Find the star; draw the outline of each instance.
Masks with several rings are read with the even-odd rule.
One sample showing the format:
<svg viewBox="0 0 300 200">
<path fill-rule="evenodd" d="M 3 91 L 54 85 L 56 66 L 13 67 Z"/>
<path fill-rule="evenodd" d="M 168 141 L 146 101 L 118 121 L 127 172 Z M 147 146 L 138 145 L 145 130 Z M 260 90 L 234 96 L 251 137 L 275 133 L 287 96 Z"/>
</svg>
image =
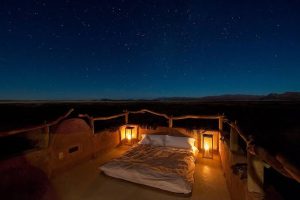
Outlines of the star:
<svg viewBox="0 0 300 200">
<path fill-rule="evenodd" d="M 115 96 L 131 87 L 131 91 L 125 94 L 136 96 L 142 95 L 136 91 L 142 91 L 146 88 L 154 97 L 162 95 L 161 91 L 169 91 L 167 82 L 172 81 L 173 93 L 167 93 L 171 96 L 199 94 L 199 91 L 207 91 L 211 94 L 215 91 L 221 92 L 234 92 L 242 88 L 246 92 L 282 91 L 300 89 L 300 84 L 298 78 L 300 61 L 297 53 L 300 46 L 299 12 L 292 2 L 280 1 L 271 5 L 266 1 L 254 2 L 246 9 L 245 5 L 228 3 L 217 5 L 212 2 L 182 1 L 166 1 L 162 3 L 158 1 L 94 1 L 90 2 L 65 0 L 60 2 L 43 0 L 14 4 L 5 1 L 1 2 L 0 33 L 1 39 L 0 45 L 1 57 L 12 61 L 9 68 L 0 58 L 0 68 L 5 65 L 5 70 L 1 70 L 0 81 L 7 89 L 0 89 L 0 94 L 5 97 L 14 94 L 19 94 L 18 89 L 23 83 L 13 75 L 17 72 L 31 77 L 26 84 L 34 86 L 39 85 L 43 89 L 40 82 L 50 83 L 54 78 L 50 78 L 55 71 L 59 71 L 59 76 L 55 77 L 57 85 L 54 81 L 53 91 L 69 91 L 81 83 L 86 92 L 79 92 L 83 97 L 93 96 L 94 91 L 101 91 L 100 95 Z M 70 84 L 64 84 L 66 76 Z M 44 79 L 45 74 L 49 74 L 48 80 Z M 173 81 L 177 78 L 185 83 Z M 41 70 L 37 70 L 37 66 L 43 66 Z M 65 92 L 54 92 L 61 95 Z M 221 85 L 226 85 L 227 91 Z M 283 67 L 287 68 L 283 74 Z M 268 72 L 262 77 L 263 72 Z M 151 83 L 151 89 L 147 88 Z M 247 82 L 247 78 L 252 80 Z"/>
</svg>

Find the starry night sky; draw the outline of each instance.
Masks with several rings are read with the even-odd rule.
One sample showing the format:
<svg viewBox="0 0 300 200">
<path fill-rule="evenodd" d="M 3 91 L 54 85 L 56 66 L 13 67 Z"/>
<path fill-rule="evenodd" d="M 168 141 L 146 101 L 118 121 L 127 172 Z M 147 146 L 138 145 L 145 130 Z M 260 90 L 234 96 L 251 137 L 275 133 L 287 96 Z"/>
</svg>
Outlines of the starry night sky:
<svg viewBox="0 0 300 200">
<path fill-rule="evenodd" d="M 39 1 L 1 0 L 0 5 L 0 99 L 91 99 L 110 98 L 114 99 L 167 97 L 176 96 L 194 97 L 224 94 L 266 94 L 271 92 L 300 91 L 300 2 L 289 0 L 230 1 L 210 0 L 125 0 L 121 1 L 101 0 L 81 0 Z"/>
</svg>

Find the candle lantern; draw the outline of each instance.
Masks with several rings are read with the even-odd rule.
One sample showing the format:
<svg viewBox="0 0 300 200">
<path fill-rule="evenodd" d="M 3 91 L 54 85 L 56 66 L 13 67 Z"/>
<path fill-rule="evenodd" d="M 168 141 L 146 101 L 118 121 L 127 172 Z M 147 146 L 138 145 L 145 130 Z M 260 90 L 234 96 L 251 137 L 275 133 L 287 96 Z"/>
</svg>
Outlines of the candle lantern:
<svg viewBox="0 0 300 200">
<path fill-rule="evenodd" d="M 128 126 L 125 128 L 125 138 L 123 140 L 123 144 L 132 145 L 136 139 L 134 133 L 133 135 L 133 131 L 134 127 Z"/>
<path fill-rule="evenodd" d="M 203 158 L 211 158 L 212 160 L 213 156 L 213 135 L 211 134 L 203 134 L 202 151 L 203 149 Z"/>
</svg>

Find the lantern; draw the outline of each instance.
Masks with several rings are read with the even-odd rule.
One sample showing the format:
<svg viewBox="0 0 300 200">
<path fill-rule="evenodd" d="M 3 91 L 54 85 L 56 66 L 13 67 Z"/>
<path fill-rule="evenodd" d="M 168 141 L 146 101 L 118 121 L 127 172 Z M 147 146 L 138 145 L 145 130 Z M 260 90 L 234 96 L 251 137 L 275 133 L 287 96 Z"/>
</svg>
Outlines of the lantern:
<svg viewBox="0 0 300 200">
<path fill-rule="evenodd" d="M 203 143 L 202 141 L 203 148 L 202 146 L 203 154 L 203 158 L 211 158 L 212 160 L 213 156 L 213 135 L 211 134 L 203 134 Z"/>
<path fill-rule="evenodd" d="M 126 126 L 125 131 L 125 137 L 123 141 L 124 144 L 132 145 L 133 144 L 135 139 L 136 139 L 134 133 L 133 135 L 133 131 L 134 127 L 128 126 Z"/>
</svg>

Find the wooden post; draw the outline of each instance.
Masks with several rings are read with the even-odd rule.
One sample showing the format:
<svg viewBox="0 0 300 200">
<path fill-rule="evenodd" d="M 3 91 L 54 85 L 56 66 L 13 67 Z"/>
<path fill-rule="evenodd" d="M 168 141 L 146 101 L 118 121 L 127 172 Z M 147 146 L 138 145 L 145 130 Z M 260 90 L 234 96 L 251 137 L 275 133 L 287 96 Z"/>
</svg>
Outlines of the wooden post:
<svg viewBox="0 0 300 200">
<path fill-rule="evenodd" d="M 264 192 L 263 188 L 264 178 L 264 165 L 263 161 L 259 160 L 256 156 L 253 155 L 248 152 L 247 157 L 247 182 L 248 192 L 253 194 L 255 194 L 255 199 L 264 199 Z"/>
<path fill-rule="evenodd" d="M 173 126 L 173 120 L 171 115 L 169 118 L 169 128 L 172 128 Z"/>
<path fill-rule="evenodd" d="M 224 116 L 220 116 L 219 119 L 219 131 L 222 132 L 223 130 L 223 124 Z"/>
<path fill-rule="evenodd" d="M 219 138 L 217 144 L 218 145 L 217 148 L 220 152 L 220 150 L 221 134 L 223 130 L 223 127 L 224 115 L 220 116 L 219 117 L 219 125 L 218 123 L 219 127 L 219 133 L 218 131 Z"/>
<path fill-rule="evenodd" d="M 231 125 L 230 130 L 230 150 L 233 151 L 237 151 L 239 150 L 238 137 L 239 137 L 237 132 Z M 235 121 L 235 125 L 237 125 L 237 121 Z"/>
</svg>

